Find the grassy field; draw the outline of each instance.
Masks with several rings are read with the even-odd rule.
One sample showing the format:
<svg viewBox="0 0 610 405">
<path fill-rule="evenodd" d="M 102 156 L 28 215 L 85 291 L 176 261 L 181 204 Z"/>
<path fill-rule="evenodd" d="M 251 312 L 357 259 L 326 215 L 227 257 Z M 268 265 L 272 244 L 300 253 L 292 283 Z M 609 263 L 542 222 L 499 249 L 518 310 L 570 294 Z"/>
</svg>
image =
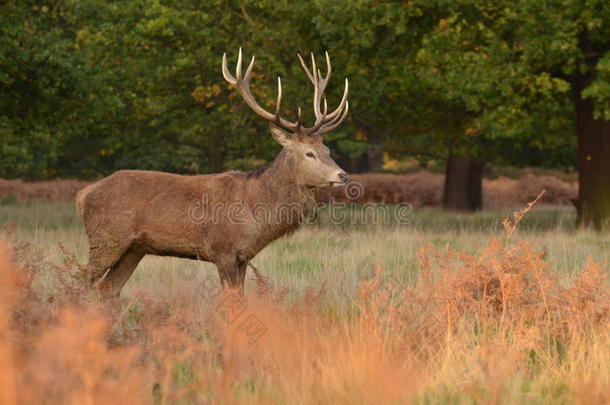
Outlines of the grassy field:
<svg viewBox="0 0 610 405">
<path fill-rule="evenodd" d="M 374 263 L 381 265 L 386 272 L 401 279 L 416 277 L 419 250 L 426 240 L 435 248 L 472 252 L 489 241 L 490 237 L 504 238 L 503 219 L 512 216 L 512 210 L 485 211 L 475 214 L 448 213 L 435 209 L 414 209 L 410 211 L 407 224 L 384 224 L 369 220 L 356 208 L 345 208 L 337 217 L 346 219 L 337 224 L 330 223 L 328 209 L 320 211 L 318 223 L 306 226 L 293 235 L 276 241 L 255 258 L 254 263 L 266 275 L 282 285 L 299 288 L 326 283 L 330 290 L 340 297 L 356 287 L 362 269 Z M 573 209 L 565 207 L 538 207 L 529 212 L 518 228 L 518 239 L 528 241 L 547 252 L 547 260 L 562 274 L 568 275 L 583 268 L 589 256 L 605 264 L 610 254 L 610 234 L 600 234 L 589 231 L 577 231 L 574 226 L 575 216 Z M 32 202 L 25 204 L 0 204 L 0 225 L 15 223 L 19 240 L 45 248 L 47 260 L 57 263 L 61 261 L 61 245 L 74 252 L 79 262 L 86 263 L 88 246 L 81 219 L 76 215 L 73 204 L 63 203 Z M 183 275 L 191 276 L 195 273 L 216 275 L 215 267 L 210 264 L 172 258 L 146 257 L 140 265 L 134 278 L 128 285 L 128 290 L 143 288 L 150 291 L 157 290 L 159 280 L 170 283 L 179 282 Z"/>
<path fill-rule="evenodd" d="M 74 402 L 103 396 L 115 400 L 129 398 L 145 403 L 284 403 L 288 404 L 451 403 L 610 403 L 610 298 L 607 277 L 610 235 L 575 229 L 573 209 L 545 206 L 532 208 L 508 242 L 502 220 L 512 216 L 511 210 L 487 211 L 471 215 L 448 213 L 433 209 L 413 209 L 401 222 L 375 223 L 358 207 L 343 208 L 340 224 L 327 209 L 320 212 L 320 220 L 269 246 L 252 261 L 267 279 L 249 280 L 247 312 L 254 314 L 263 334 L 240 334 L 240 322 L 227 322 L 223 294 L 217 295 L 217 274 L 213 265 L 171 258 L 145 257 L 117 302 L 101 304 L 90 297 L 63 301 L 55 297 L 46 317 L 22 303 L 44 321 L 36 333 L 43 337 L 27 346 L 23 375 L 27 376 L 32 398 L 43 397 L 50 403 Z M 86 262 L 87 243 L 83 228 L 71 204 L 35 202 L 24 204 L 7 201 L 0 205 L 0 224 L 14 224 L 14 239 L 29 244 L 30 253 L 38 255 L 34 265 L 22 258 L 22 267 L 35 267 L 29 293 L 47 298 L 60 291 L 54 272 L 65 266 L 66 249 L 81 263 Z M 45 367 L 67 377 L 49 392 L 39 372 L 30 370 L 54 339 L 62 346 Z M 81 352 L 82 361 L 95 358 L 96 368 L 66 360 L 61 353 L 75 352 L 78 339 L 90 339 L 99 346 L 96 352 Z M 16 371 L 16 387 L 25 378 Z M 388 208 L 387 218 L 395 218 L 393 208 Z M 87 327 L 100 324 L 100 333 Z M 62 361 L 70 365 L 70 371 L 63 370 Z M 161 343 L 171 337 L 173 344 Z"/>
</svg>

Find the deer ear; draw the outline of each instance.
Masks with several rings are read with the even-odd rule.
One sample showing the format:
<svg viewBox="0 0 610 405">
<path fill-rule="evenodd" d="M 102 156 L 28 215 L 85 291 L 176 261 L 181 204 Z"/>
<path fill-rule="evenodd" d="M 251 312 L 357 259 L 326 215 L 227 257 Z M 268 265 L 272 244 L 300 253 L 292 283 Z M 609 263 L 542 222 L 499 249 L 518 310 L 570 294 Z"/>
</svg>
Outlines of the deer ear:
<svg viewBox="0 0 610 405">
<path fill-rule="evenodd" d="M 293 135 L 273 125 L 270 125 L 270 130 L 273 137 L 276 142 L 285 147 L 292 143 L 293 139 Z"/>
</svg>

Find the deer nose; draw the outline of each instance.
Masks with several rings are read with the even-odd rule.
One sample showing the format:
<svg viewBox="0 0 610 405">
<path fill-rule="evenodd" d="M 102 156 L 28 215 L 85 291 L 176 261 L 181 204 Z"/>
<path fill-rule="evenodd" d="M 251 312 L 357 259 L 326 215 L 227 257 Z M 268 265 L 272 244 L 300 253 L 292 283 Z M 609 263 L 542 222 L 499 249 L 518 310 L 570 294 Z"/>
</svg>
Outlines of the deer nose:
<svg viewBox="0 0 610 405">
<path fill-rule="evenodd" d="M 344 183 L 347 183 L 349 180 L 349 176 L 348 174 L 344 172 L 340 172 L 338 175 L 339 179 Z"/>
</svg>

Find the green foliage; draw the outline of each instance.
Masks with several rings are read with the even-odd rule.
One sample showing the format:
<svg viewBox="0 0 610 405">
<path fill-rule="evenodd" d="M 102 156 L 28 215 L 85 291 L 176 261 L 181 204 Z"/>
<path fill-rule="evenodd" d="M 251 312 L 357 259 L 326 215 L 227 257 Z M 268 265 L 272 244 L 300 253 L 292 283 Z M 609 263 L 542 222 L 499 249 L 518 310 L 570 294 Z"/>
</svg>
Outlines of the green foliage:
<svg viewBox="0 0 610 405">
<path fill-rule="evenodd" d="M 502 0 L 498 2 L 429 0 L 397 1 L 350 0 L 301 2 L 261 0 L 200 1 L 144 0 L 111 1 L 93 0 L 4 1 L 0 21 L 0 177 L 43 178 L 61 176 L 96 177 L 123 168 L 155 169 L 186 173 L 218 171 L 232 167 L 248 168 L 272 157 L 277 149 L 267 132 L 267 124 L 252 113 L 220 75 L 220 58 L 224 51 L 234 67 L 238 47 L 242 46 L 247 57 L 254 53 L 258 56 L 252 88 L 261 104 L 272 110 L 275 100 L 275 76 L 282 76 L 285 93 L 284 114 L 293 119 L 298 104 L 304 108 L 305 119 L 311 120 L 311 89 L 295 57 L 296 50 L 302 54 L 330 52 L 334 69 L 328 95 L 331 108 L 341 96 L 344 76 L 350 79 L 350 116 L 345 124 L 326 138 L 339 154 L 357 156 L 370 144 L 380 145 L 387 153 L 443 160 L 449 151 L 472 154 L 494 164 L 553 166 L 569 167 L 575 163 L 573 92 L 578 91 L 595 102 L 596 116 L 610 119 L 610 5 L 602 0 Z"/>
<path fill-rule="evenodd" d="M 367 0 L 359 1 L 341 1 L 317 0 L 320 12 L 314 19 L 321 41 L 329 48 L 340 66 L 345 67 L 350 80 L 350 118 L 358 131 L 358 139 L 373 144 L 384 145 L 386 150 L 413 155 L 423 153 L 430 154 L 436 147 L 430 145 L 430 135 L 442 120 L 432 98 L 428 97 L 417 73 L 415 58 L 423 36 L 432 26 L 433 19 L 426 15 L 423 9 L 414 6 L 408 2 Z M 353 143 L 348 148 L 355 150 Z"/>
<path fill-rule="evenodd" d="M 106 111 L 104 121 L 110 124 L 104 131 L 100 161 L 106 162 L 114 168 L 142 168 L 184 172 L 211 168 L 222 171 L 225 159 L 240 150 L 256 151 L 256 133 L 262 129 L 260 123 L 246 110 L 224 82 L 220 74 L 220 56 L 224 50 L 236 51 L 240 37 L 230 35 L 232 28 L 238 25 L 240 18 L 226 12 L 225 2 L 164 2 L 152 1 L 108 2 L 88 1 L 78 3 L 81 10 L 80 19 L 86 25 L 78 32 L 77 41 L 86 56 L 88 63 L 99 67 L 102 84 L 101 93 L 109 97 L 111 108 Z"/>
<path fill-rule="evenodd" d="M 43 177 L 52 175 L 55 166 L 58 162 L 59 152 L 65 139 L 78 130 L 79 115 L 83 110 L 87 95 L 86 82 L 81 55 L 77 52 L 71 39 L 72 27 L 62 7 L 56 1 L 8 1 L 1 7 L 0 20 L 0 177 Z"/>
<path fill-rule="evenodd" d="M 595 113 L 595 117 L 607 120 L 610 120 L 610 52 L 606 52 L 599 60 L 595 68 L 596 72 L 595 78 L 587 88 L 583 90 L 583 97 L 595 100 L 597 108 Z"/>
<path fill-rule="evenodd" d="M 479 2 L 435 2 L 422 0 L 417 3 L 438 13 L 437 26 L 424 37 L 417 59 L 421 77 L 433 96 L 462 112 L 455 133 L 449 136 L 450 147 L 459 153 L 468 153 L 488 161 L 535 165 L 569 164 L 575 160 L 570 152 L 575 150 L 575 139 L 573 135 L 573 109 L 570 98 L 570 85 L 563 79 L 552 75 L 549 71 L 551 67 L 540 65 L 542 57 L 536 53 L 541 39 L 533 36 L 535 29 L 522 30 L 526 20 L 540 21 L 540 17 L 523 11 L 526 1 L 504 1 L 491 3 Z M 546 58 L 554 59 L 550 53 Z"/>
</svg>

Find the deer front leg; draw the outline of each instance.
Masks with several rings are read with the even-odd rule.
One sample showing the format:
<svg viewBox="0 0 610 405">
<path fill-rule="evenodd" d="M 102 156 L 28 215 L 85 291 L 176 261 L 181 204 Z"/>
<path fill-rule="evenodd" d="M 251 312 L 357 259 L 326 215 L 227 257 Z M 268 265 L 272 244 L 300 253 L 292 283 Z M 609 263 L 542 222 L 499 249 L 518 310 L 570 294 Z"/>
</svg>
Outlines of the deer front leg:
<svg viewBox="0 0 610 405">
<path fill-rule="evenodd" d="M 247 266 L 247 261 L 240 260 L 237 256 L 232 256 L 217 261 L 216 265 L 218 269 L 220 280 L 223 288 L 238 289 L 240 294 L 243 295 L 244 291 L 245 278 Z"/>
<path fill-rule="evenodd" d="M 97 287 L 104 297 L 119 297 L 122 288 L 132 275 L 141 259 L 144 257 L 144 253 L 131 247 L 121 258 L 118 262 L 114 264 L 104 278 L 98 282 Z"/>
</svg>

